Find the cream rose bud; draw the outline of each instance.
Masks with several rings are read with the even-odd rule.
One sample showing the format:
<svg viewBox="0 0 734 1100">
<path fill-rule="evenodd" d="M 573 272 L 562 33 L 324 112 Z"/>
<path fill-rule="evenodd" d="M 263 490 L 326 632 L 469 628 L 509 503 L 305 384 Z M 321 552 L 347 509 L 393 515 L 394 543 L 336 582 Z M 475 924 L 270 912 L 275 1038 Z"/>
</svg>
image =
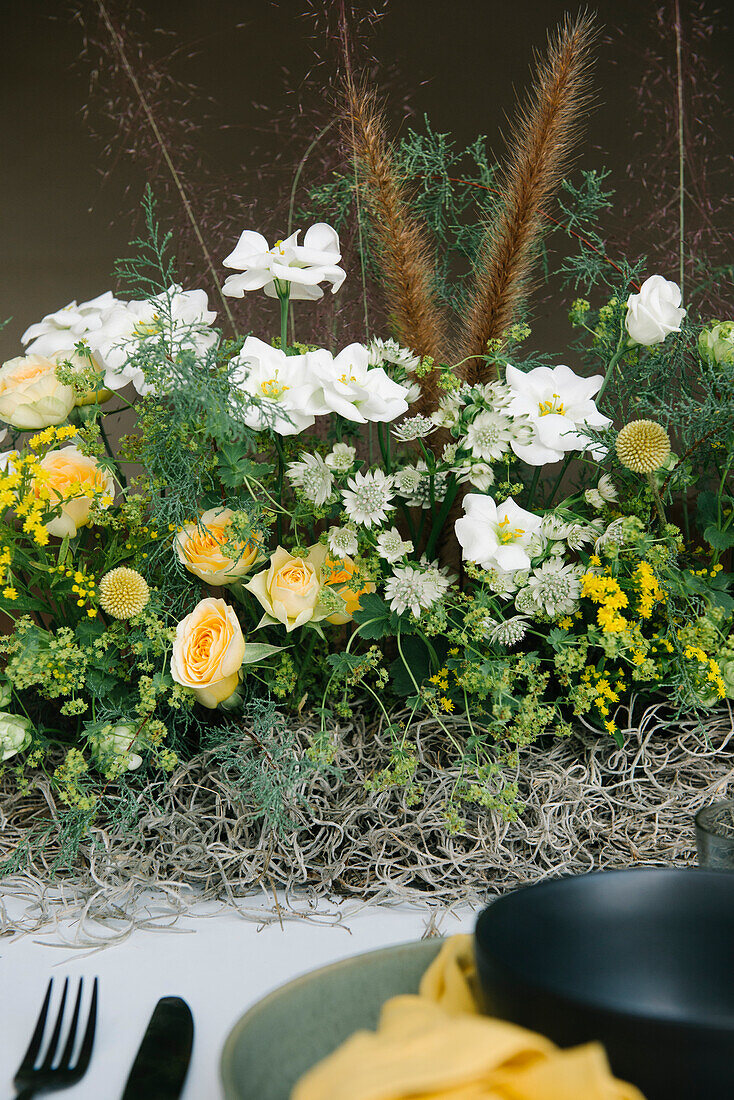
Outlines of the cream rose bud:
<svg viewBox="0 0 734 1100">
<path fill-rule="evenodd" d="M 282 622 L 288 633 L 309 622 L 321 621 L 333 612 L 320 606 L 321 593 L 324 582 L 323 571 L 328 549 L 319 543 L 309 548 L 305 557 L 295 557 L 279 546 L 271 557 L 270 567 L 258 574 L 244 587 L 255 595 L 265 611 L 259 626 Z"/>
<path fill-rule="evenodd" d="M 50 359 L 34 354 L 8 360 L 0 369 L 0 418 L 20 430 L 36 430 L 61 423 L 66 420 L 75 403 L 75 397 L 72 388 L 61 383 L 56 376 L 56 363 Z"/>
<path fill-rule="evenodd" d="M 258 549 L 255 541 L 231 543 L 228 529 L 233 513 L 231 509 L 220 509 L 214 508 L 202 514 L 197 523 L 186 524 L 175 536 L 174 547 L 179 560 L 186 569 L 206 583 L 217 586 L 227 586 L 243 576 L 257 559 Z M 227 556 L 224 551 L 228 544 L 241 553 L 233 557 Z"/>
<path fill-rule="evenodd" d="M 39 476 L 34 479 L 33 486 L 36 497 L 46 495 L 49 509 L 60 508 L 60 514 L 55 515 L 44 524 L 49 534 L 55 537 L 74 537 L 81 527 L 88 525 L 92 501 L 99 497 L 111 504 L 114 497 L 114 483 L 111 475 L 94 458 L 84 455 L 73 445 L 47 452 L 39 464 Z"/>
<path fill-rule="evenodd" d="M 29 746 L 32 737 L 30 720 L 24 717 L 0 711 L 0 762 L 4 762 Z"/>
<path fill-rule="evenodd" d="M 233 608 L 220 599 L 208 598 L 199 602 L 194 611 L 178 624 L 170 664 L 171 676 L 177 683 L 194 691 L 199 703 L 212 710 L 231 697 L 237 689 L 239 681 L 239 671 L 243 663 L 245 652 L 245 642 L 239 621 Z"/>
<path fill-rule="evenodd" d="M 639 293 L 630 295 L 627 304 L 626 328 L 632 340 L 641 345 L 650 346 L 663 342 L 668 334 L 679 331 L 683 319 L 687 311 L 680 307 L 681 293 L 679 286 L 660 275 L 652 275 L 643 283 Z"/>
</svg>

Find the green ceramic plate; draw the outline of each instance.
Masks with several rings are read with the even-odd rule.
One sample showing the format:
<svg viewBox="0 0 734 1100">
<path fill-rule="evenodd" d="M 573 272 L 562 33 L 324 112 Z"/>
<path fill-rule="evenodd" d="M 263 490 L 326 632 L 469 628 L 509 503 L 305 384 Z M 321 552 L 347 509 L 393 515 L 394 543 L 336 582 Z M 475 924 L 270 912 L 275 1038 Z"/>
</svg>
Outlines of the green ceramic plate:
<svg viewBox="0 0 734 1100">
<path fill-rule="evenodd" d="M 221 1060 L 221 1074 L 226 1100 L 288 1100 L 293 1085 L 304 1072 L 331 1052 L 356 1030 L 362 1028 L 375 1029 L 382 1003 L 394 995 L 417 992 L 421 977 L 436 956 L 443 941 L 432 939 L 366 953 L 311 972 L 280 988 L 256 1004 L 236 1023 L 225 1044 Z"/>
</svg>

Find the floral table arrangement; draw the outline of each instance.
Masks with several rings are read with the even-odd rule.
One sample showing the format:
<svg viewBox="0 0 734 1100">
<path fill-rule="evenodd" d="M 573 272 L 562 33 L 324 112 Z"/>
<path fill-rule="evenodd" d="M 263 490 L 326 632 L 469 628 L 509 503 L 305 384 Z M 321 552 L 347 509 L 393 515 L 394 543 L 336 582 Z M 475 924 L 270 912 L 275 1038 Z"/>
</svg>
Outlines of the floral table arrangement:
<svg viewBox="0 0 734 1100">
<path fill-rule="evenodd" d="M 557 125 L 584 93 L 584 24 L 567 24 L 553 44 L 517 146 L 529 157 L 506 170 L 502 204 L 480 247 L 457 336 L 444 342 L 421 220 L 411 217 L 371 95 L 348 79 L 344 98 L 355 171 L 374 223 L 371 261 L 381 266 L 395 332 L 337 348 L 298 343 L 298 320 L 346 280 L 337 230 L 319 221 L 274 242 L 248 227 L 222 261 L 224 302 L 264 294 L 257 332 L 224 336 L 204 291 L 179 286 L 151 194 L 144 201 L 147 233 L 119 269 L 133 295 L 72 302 L 26 330 L 22 352 L 0 368 L 0 413 L 6 446 L 0 479 L 3 637 L 0 731 L 8 844 L 3 871 L 73 868 L 81 856 L 118 882 L 149 874 L 210 887 L 217 876 L 244 888 L 267 878 L 367 894 L 430 890 L 445 897 L 479 884 L 490 866 L 504 883 L 531 873 L 528 849 L 542 836 L 566 869 L 591 865 L 605 814 L 624 818 L 604 859 L 639 858 L 618 789 L 658 777 L 659 793 L 641 828 L 657 827 L 667 777 L 683 784 L 670 807 L 675 815 L 701 796 L 703 759 L 709 784 L 728 783 L 734 653 L 730 560 L 734 539 L 734 322 L 692 313 L 669 275 L 595 260 L 593 241 L 566 265 L 574 276 L 593 267 L 596 283 L 588 298 L 568 298 L 570 346 L 558 356 L 525 351 L 531 329 L 519 317 L 541 204 L 555 191 L 567 149 L 559 136 L 550 153 L 533 145 L 544 110 Z M 543 98 L 570 57 L 571 77 L 557 118 Z M 115 440 L 104 425 L 120 409 L 129 409 L 129 429 Z M 584 195 L 598 194 L 598 177 L 589 173 Z"/>
</svg>

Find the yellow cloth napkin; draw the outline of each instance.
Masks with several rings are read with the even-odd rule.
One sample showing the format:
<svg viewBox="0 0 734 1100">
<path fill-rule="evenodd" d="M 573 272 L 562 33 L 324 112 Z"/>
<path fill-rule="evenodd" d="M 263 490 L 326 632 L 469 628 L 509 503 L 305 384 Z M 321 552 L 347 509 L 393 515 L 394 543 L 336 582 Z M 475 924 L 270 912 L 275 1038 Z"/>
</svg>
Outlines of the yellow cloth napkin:
<svg viewBox="0 0 734 1100">
<path fill-rule="evenodd" d="M 639 1090 L 612 1077 L 603 1047 L 596 1042 L 563 1051 L 543 1037 L 513 1024 L 481 1015 L 471 935 L 459 935 L 448 939 L 421 981 L 419 994 L 396 996 L 384 1004 L 377 1032 L 360 1031 L 302 1077 L 291 1094 L 291 1100 L 501 1100 L 645 1100 Z"/>
</svg>

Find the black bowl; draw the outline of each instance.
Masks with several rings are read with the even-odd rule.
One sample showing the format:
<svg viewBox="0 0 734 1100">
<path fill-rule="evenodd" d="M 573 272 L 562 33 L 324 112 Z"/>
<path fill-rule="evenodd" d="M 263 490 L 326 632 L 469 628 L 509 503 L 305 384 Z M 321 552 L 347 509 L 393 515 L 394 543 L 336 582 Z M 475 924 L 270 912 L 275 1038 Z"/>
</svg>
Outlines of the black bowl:
<svg viewBox="0 0 734 1100">
<path fill-rule="evenodd" d="M 693 869 L 644 869 L 595 873 L 549 881 L 501 897 L 479 916 L 475 936 L 478 971 L 489 1013 L 542 1033 L 563 1047 L 597 1039 L 605 1045 L 614 1074 L 637 1085 L 649 1100 L 693 1100 L 734 1096 L 734 873 Z"/>
</svg>

